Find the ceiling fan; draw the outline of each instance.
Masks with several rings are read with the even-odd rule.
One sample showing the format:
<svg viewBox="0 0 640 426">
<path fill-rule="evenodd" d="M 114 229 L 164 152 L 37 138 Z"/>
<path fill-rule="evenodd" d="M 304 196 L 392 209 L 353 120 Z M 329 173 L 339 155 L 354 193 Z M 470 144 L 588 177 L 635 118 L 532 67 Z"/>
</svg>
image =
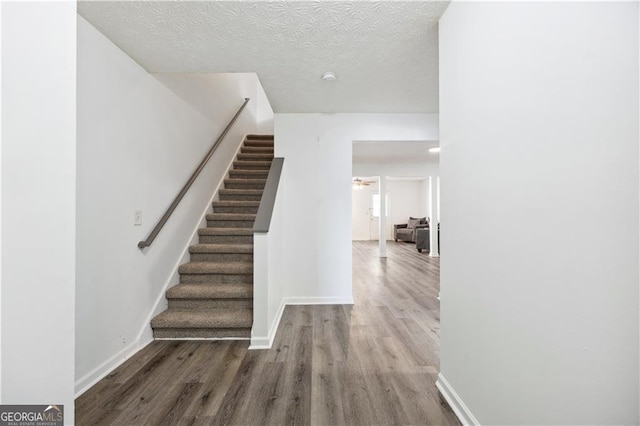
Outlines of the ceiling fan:
<svg viewBox="0 0 640 426">
<path fill-rule="evenodd" d="M 356 189 L 361 189 L 365 187 L 365 186 L 369 186 L 371 184 L 375 182 L 373 181 L 364 181 L 357 177 L 353 179 L 353 188 Z"/>
</svg>

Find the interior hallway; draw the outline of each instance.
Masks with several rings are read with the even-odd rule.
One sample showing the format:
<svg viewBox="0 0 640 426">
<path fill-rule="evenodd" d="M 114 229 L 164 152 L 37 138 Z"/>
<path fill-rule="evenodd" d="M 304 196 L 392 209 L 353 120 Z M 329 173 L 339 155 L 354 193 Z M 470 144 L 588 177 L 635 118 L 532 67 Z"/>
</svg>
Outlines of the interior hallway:
<svg viewBox="0 0 640 426">
<path fill-rule="evenodd" d="M 339 305 L 291 306 L 286 308 L 272 349 L 248 351 L 248 342 L 186 342 L 154 341 L 76 400 L 76 421 L 77 425 L 112 424 L 142 425 L 157 424 L 318 425 L 356 424 L 369 425 L 436 424 L 440 425 L 459 424 L 452 411 L 439 395 L 435 385 L 439 368 L 439 260 L 417 252 L 414 244 L 389 242 L 387 259 L 377 257 L 377 241 L 353 242 L 353 264 L 354 306 Z"/>
</svg>

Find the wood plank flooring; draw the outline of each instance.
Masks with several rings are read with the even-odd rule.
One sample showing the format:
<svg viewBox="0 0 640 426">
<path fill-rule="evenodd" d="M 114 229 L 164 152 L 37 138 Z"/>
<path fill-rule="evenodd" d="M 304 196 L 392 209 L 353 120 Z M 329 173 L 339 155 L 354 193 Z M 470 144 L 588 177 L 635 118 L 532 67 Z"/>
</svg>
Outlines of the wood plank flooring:
<svg viewBox="0 0 640 426">
<path fill-rule="evenodd" d="M 439 366 L 439 259 L 418 252 L 413 244 L 388 242 L 388 259 L 377 258 L 377 242 L 353 242 L 353 266 L 354 306 L 338 305 L 290 306 L 286 308 L 272 349 L 247 351 L 248 341 L 182 342 L 154 341 L 76 400 L 76 424 L 81 425 L 428 425 L 456 425 L 460 424 L 435 387 Z"/>
</svg>

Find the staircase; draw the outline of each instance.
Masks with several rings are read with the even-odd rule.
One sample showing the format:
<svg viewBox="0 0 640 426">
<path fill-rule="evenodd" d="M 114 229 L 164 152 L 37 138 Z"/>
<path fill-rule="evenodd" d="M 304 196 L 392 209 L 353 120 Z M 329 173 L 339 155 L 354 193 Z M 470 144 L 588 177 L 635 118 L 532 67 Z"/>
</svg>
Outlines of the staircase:
<svg viewBox="0 0 640 426">
<path fill-rule="evenodd" d="M 218 200 L 213 202 L 213 213 L 206 215 L 207 227 L 198 230 L 199 243 L 190 247 L 190 262 L 179 266 L 180 283 L 167 290 L 168 309 L 152 319 L 151 325 L 155 339 L 249 338 L 253 321 L 253 225 L 274 153 L 273 135 L 248 135 L 224 183 L 224 189 L 219 189 Z"/>
</svg>

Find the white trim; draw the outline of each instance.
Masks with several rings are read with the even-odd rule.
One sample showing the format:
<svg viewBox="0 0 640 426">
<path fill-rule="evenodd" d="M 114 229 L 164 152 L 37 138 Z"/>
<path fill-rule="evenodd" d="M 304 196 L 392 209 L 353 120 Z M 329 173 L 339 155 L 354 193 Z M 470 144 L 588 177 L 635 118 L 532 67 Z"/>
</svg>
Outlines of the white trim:
<svg viewBox="0 0 640 426">
<path fill-rule="evenodd" d="M 440 373 L 436 382 L 436 386 L 442 395 L 448 403 L 460 421 L 464 425 L 480 425 L 480 423 L 474 416 L 469 409 L 442 374 Z"/>
<path fill-rule="evenodd" d="M 354 305 L 353 297 L 286 297 L 283 302 L 288 305 L 314 305 L 337 304 Z"/>
<path fill-rule="evenodd" d="M 282 298 L 280 305 L 272 323 L 268 331 L 268 336 L 251 336 L 251 343 L 248 350 L 261 349 L 269 349 L 272 347 L 284 310 L 286 306 L 285 300 Z"/>
<path fill-rule="evenodd" d="M 328 304 L 332 305 L 336 304 L 345 305 L 353 305 L 354 303 L 352 298 L 335 297 L 284 297 L 281 301 L 278 311 L 271 325 L 267 336 L 252 336 L 249 350 L 260 349 L 269 349 L 272 347 L 284 310 L 287 305 L 324 305 Z"/>
<path fill-rule="evenodd" d="M 247 337 L 206 337 L 202 338 L 194 337 L 189 337 L 187 338 L 154 338 L 154 340 L 159 341 L 242 341 L 246 340 L 247 341 L 251 339 Z"/>
<path fill-rule="evenodd" d="M 152 338 L 141 341 L 140 339 L 135 341 L 123 349 L 75 382 L 75 397 L 76 399 L 134 355 L 154 340 Z"/>
</svg>

